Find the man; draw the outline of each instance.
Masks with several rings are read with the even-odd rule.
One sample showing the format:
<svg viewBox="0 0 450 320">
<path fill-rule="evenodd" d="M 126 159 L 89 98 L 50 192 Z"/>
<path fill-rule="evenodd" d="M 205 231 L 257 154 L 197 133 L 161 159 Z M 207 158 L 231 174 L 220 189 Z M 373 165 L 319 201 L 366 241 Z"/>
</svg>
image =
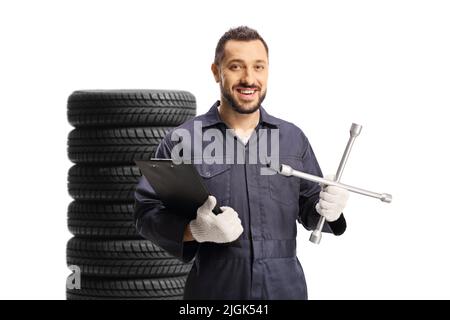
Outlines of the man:
<svg viewBox="0 0 450 320">
<path fill-rule="evenodd" d="M 221 97 L 206 114 L 201 115 L 177 128 L 193 134 L 192 141 L 178 140 L 179 143 L 187 145 L 198 138 L 195 123 L 201 123 L 201 134 L 212 128 L 220 130 L 224 138 L 232 128 L 236 144 L 231 155 L 225 151 L 224 161 L 213 163 L 204 159 L 200 164 L 188 147 L 184 155 L 192 160 L 212 195 L 197 211 L 193 219 L 184 218 L 165 208 L 145 178 L 141 179 L 136 191 L 136 223 L 139 233 L 180 259 L 187 262 L 195 258 L 193 266 L 186 283 L 184 299 L 307 299 L 307 288 L 302 268 L 296 256 L 296 223 L 297 219 L 307 230 L 313 230 L 322 214 L 326 219 L 324 231 L 339 235 L 345 231 L 346 223 L 342 213 L 348 198 L 348 192 L 340 188 L 329 186 L 323 189 L 317 184 L 293 177 L 286 177 L 279 174 L 262 174 L 262 168 L 268 166 L 260 158 L 258 163 L 249 162 L 250 142 L 262 138 L 258 133 L 266 130 L 277 137 L 277 146 L 268 145 L 278 152 L 279 163 L 287 164 L 296 169 L 322 177 L 322 173 L 307 138 L 300 129 L 293 124 L 269 115 L 261 105 L 266 95 L 268 74 L 268 48 L 266 43 L 256 31 L 247 27 L 238 27 L 225 33 L 218 43 L 212 70 L 216 82 L 220 85 Z M 159 145 L 155 158 L 173 158 L 173 151 L 177 140 L 173 141 L 174 134 L 168 134 Z M 212 211 L 217 202 L 221 205 L 222 213 L 215 215 Z M 235 163 L 239 155 L 244 156 L 246 163 Z M 200 140 L 204 149 L 207 142 Z M 240 245 L 234 244 L 237 238 Z"/>
</svg>

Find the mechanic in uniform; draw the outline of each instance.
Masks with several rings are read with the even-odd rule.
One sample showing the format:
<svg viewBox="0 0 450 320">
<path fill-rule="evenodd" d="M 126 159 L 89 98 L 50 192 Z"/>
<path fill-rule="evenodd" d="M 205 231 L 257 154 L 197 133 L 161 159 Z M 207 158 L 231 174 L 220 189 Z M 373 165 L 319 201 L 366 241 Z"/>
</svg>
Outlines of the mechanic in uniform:
<svg viewBox="0 0 450 320">
<path fill-rule="evenodd" d="M 190 219 L 169 210 L 164 206 L 146 179 L 142 177 L 136 189 L 135 219 L 138 232 L 174 256 L 186 262 L 195 260 L 187 279 L 184 295 L 184 299 L 307 299 L 307 287 L 302 267 L 296 255 L 297 220 L 308 230 L 314 229 L 321 215 L 327 219 L 323 230 L 339 236 L 346 230 L 346 222 L 342 213 L 348 198 L 348 191 L 331 185 L 322 188 L 318 184 L 294 177 L 287 177 L 280 174 L 261 174 L 261 168 L 269 166 L 260 159 L 256 164 L 249 161 L 249 141 L 258 141 L 260 129 L 278 130 L 278 162 L 317 176 L 323 176 L 311 146 L 302 130 L 293 124 L 270 115 L 261 105 L 266 95 L 268 75 L 268 46 L 256 30 L 243 26 L 228 30 L 217 43 L 214 62 L 211 67 L 215 80 L 220 85 L 221 97 L 208 112 L 186 122 L 173 130 L 184 129 L 192 135 L 192 141 L 199 138 L 205 148 L 209 142 L 195 136 L 211 128 L 218 129 L 225 137 L 227 130 L 234 129 L 235 152 L 231 155 L 224 153 L 223 161 L 216 163 L 193 161 L 211 195 Z M 171 131 L 161 142 L 155 154 L 155 158 L 172 158 L 172 150 L 177 142 L 172 140 Z M 216 216 L 212 211 L 217 202 L 224 211 Z M 195 131 L 195 123 L 201 123 L 201 132 Z M 239 155 L 244 157 L 244 163 L 236 163 Z M 190 153 L 189 157 L 194 160 L 195 155 Z M 240 245 L 234 245 L 237 238 Z"/>
</svg>

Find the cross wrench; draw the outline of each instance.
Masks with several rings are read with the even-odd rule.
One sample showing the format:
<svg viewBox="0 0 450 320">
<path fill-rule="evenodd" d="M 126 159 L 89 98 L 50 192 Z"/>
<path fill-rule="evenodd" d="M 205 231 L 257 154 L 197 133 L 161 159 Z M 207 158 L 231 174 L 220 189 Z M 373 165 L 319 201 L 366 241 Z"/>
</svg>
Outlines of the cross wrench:
<svg viewBox="0 0 450 320">
<path fill-rule="evenodd" d="M 354 142 L 356 138 L 360 133 L 362 129 L 362 126 L 354 123 L 352 123 L 350 130 L 350 136 L 336 173 L 334 181 L 339 182 L 341 177 L 347 161 Z M 325 222 L 325 218 L 321 215 L 315 230 L 311 233 L 309 241 L 319 245 L 322 237 L 322 230 Z"/>
<path fill-rule="evenodd" d="M 343 184 L 339 182 L 354 141 L 361 131 L 362 127 L 363 126 L 353 123 L 350 129 L 350 137 L 340 163 L 334 181 L 329 180 L 293 169 L 289 166 L 282 164 L 277 172 L 286 176 L 295 176 L 307 180 L 324 184 L 325 185 L 331 185 L 340 187 L 352 192 L 361 194 L 380 199 L 381 201 L 390 203 L 392 200 L 392 195 L 385 193 L 377 193 L 359 188 Z M 325 217 L 321 216 L 316 228 L 312 233 L 309 240 L 315 244 L 319 244 L 322 236 L 322 231 L 325 221 Z"/>
<path fill-rule="evenodd" d="M 301 171 L 295 170 L 291 167 L 287 165 L 282 164 L 277 172 L 283 175 L 288 176 L 293 176 L 326 185 L 330 185 L 340 187 L 352 192 L 371 197 L 379 199 L 383 202 L 390 203 L 392 200 L 392 195 L 387 193 L 378 193 L 349 185 L 312 175 Z"/>
</svg>

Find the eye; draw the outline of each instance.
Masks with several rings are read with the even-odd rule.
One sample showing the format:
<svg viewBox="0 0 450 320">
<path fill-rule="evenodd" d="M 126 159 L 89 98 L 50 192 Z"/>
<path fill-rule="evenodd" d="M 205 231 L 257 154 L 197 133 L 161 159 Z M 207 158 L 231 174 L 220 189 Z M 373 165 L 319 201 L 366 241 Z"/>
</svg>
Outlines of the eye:
<svg viewBox="0 0 450 320">
<path fill-rule="evenodd" d="M 230 69 L 233 70 L 239 70 L 240 68 L 240 66 L 236 64 L 232 64 L 231 66 L 230 64 Z"/>
<path fill-rule="evenodd" d="M 263 69 L 266 68 L 262 65 L 259 65 L 255 66 L 255 69 L 259 71 L 265 70 Z"/>
</svg>

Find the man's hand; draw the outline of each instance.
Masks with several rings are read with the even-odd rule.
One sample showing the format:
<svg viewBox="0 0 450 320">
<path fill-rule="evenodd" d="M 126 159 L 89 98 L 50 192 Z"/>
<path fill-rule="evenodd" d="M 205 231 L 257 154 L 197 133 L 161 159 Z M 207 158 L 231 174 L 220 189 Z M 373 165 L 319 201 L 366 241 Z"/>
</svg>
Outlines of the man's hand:
<svg viewBox="0 0 450 320">
<path fill-rule="evenodd" d="M 229 207 L 221 207 L 223 212 L 217 215 L 212 212 L 216 204 L 216 198 L 213 196 L 209 196 L 205 203 L 197 209 L 197 218 L 189 223 L 190 230 L 193 237 L 197 242 L 204 242 L 227 243 L 235 240 L 243 233 L 243 227 L 236 211 Z"/>
<path fill-rule="evenodd" d="M 325 217 L 326 221 L 331 222 L 335 221 L 339 218 L 345 207 L 349 197 L 349 192 L 345 189 L 339 187 L 333 186 L 322 186 L 322 190 L 320 193 L 320 199 L 315 208 L 318 213 L 324 217 Z M 330 180 L 334 180 L 334 175 L 326 176 L 326 179 Z"/>
</svg>

